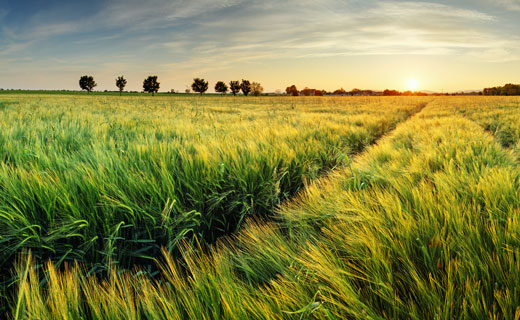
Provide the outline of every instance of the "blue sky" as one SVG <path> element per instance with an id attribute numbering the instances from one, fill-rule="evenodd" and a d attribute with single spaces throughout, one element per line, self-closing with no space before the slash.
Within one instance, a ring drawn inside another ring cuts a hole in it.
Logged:
<path id="1" fill-rule="evenodd" d="M 426 1 L 320 0 L 204 0 L 140 1 L 130 0 L 90 1 L 36 0 L 22 1 L 0 0 L 0 87 L 31 89 L 77 89 L 79 76 L 89 74 L 94 76 L 100 90 L 115 90 L 115 76 L 124 75 L 128 78 L 128 89 L 140 90 L 144 76 L 159 75 L 162 90 L 184 90 L 194 77 L 204 77 L 211 82 L 244 78 L 261 82 L 268 91 L 282 89 L 291 84 L 328 89 L 355 87 L 377 89 L 394 88 L 404 90 L 410 79 L 416 79 L 423 90 L 446 90 L 478 89 L 488 86 L 520 81 L 520 0 Z"/>

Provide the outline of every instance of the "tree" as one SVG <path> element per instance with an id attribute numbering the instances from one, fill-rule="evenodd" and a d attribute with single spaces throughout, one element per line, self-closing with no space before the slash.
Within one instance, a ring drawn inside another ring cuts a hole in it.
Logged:
<path id="1" fill-rule="evenodd" d="M 195 78 L 193 81 L 192 86 L 191 86 L 193 91 L 196 92 L 200 93 L 201 95 L 208 90 L 208 82 L 203 79 L 199 78 Z"/>
<path id="2" fill-rule="evenodd" d="M 228 87 L 224 82 L 220 81 L 218 81 L 215 86 L 215 90 L 216 92 L 224 94 L 227 93 L 228 89 Z"/>
<path id="3" fill-rule="evenodd" d="M 315 91 L 317 90 L 313 89 L 310 89 L 312 88 L 305 87 L 301 92 L 302 95 L 307 96 L 311 96 L 315 95 Z"/>
<path id="4" fill-rule="evenodd" d="M 347 91 L 346 93 L 345 89 L 341 88 L 336 90 L 333 93 L 333 95 L 346 95 Z"/>
<path id="5" fill-rule="evenodd" d="M 120 93 L 120 97 L 122 95 L 122 91 L 123 91 L 127 83 L 127 81 L 123 76 L 119 76 L 116 80 L 116 85 L 119 89 Z"/>
<path id="6" fill-rule="evenodd" d="M 296 86 L 294 85 L 291 86 L 286 88 L 286 92 L 288 95 L 297 96 L 299 95 L 299 92 Z"/>
<path id="7" fill-rule="evenodd" d="M 386 96 L 399 96 L 401 93 L 400 92 L 396 90 L 391 90 L 387 89 L 383 91 L 383 95 Z"/>
<path id="8" fill-rule="evenodd" d="M 264 89 L 263 88 L 260 83 L 256 82 L 252 82 L 254 83 L 251 83 L 251 93 L 255 96 L 260 96 L 263 92 Z"/>
<path id="9" fill-rule="evenodd" d="M 85 75 L 81 77 L 80 76 L 79 85 L 82 90 L 86 90 L 89 94 L 91 92 L 93 88 L 97 86 L 97 83 L 95 82 L 93 77 Z"/>
<path id="10" fill-rule="evenodd" d="M 158 91 L 160 87 L 160 83 L 158 81 L 157 83 L 158 77 L 156 76 L 150 76 L 144 80 L 143 84 L 143 88 L 145 92 L 152 93 L 152 97 Z"/>
<path id="11" fill-rule="evenodd" d="M 352 96 L 359 96 L 363 94 L 362 90 L 355 88 L 349 93 Z M 342 90 L 343 90 L 343 88 L 339 89 Z"/>
<path id="12" fill-rule="evenodd" d="M 250 81 L 242 79 L 242 81 L 240 85 L 242 92 L 245 96 L 249 96 L 248 95 L 251 91 L 251 85 Z"/>
<path id="13" fill-rule="evenodd" d="M 230 90 L 235 97 L 236 95 L 236 94 L 240 92 L 240 82 L 238 81 L 230 81 L 229 86 L 230 84 Z"/>

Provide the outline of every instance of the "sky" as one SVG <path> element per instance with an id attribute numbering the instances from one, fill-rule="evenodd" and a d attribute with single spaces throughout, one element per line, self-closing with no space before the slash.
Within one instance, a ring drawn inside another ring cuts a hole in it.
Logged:
<path id="1" fill-rule="evenodd" d="M 114 78 L 123 74 L 128 80 L 127 90 L 142 90 L 143 79 L 149 75 L 158 75 L 162 91 L 184 91 L 196 76 L 205 78 L 213 89 L 215 82 L 245 79 L 260 82 L 267 91 L 283 90 L 290 85 L 330 90 L 355 88 L 379 90 L 388 89 L 406 90 L 413 86 L 420 90 L 445 92 L 474 89 L 520 82 L 520 0 L 386 1 L 360 0 L 112 0 L 74 1 L 70 0 L 0 0 L 0 88 L 35 89 L 79 89 L 78 80 L 84 74 L 93 75 L 98 85 L 97 90 L 116 90 Z"/>

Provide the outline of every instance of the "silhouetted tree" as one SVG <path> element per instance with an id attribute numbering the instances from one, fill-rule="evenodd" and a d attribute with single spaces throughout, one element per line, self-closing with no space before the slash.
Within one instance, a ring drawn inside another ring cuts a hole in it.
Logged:
<path id="1" fill-rule="evenodd" d="M 228 89 L 228 87 L 224 82 L 220 81 L 218 81 L 215 86 L 215 90 L 216 92 L 224 94 L 227 93 Z"/>
<path id="2" fill-rule="evenodd" d="M 400 92 L 396 90 L 391 90 L 387 89 L 383 91 L 383 95 L 386 96 L 399 96 L 401 93 Z"/>
<path id="3" fill-rule="evenodd" d="M 299 95 L 299 92 L 296 86 L 294 85 L 291 86 L 286 88 L 286 92 L 288 95 L 297 96 Z"/>
<path id="4" fill-rule="evenodd" d="M 85 75 L 81 77 L 80 76 L 79 85 L 82 90 L 86 90 L 89 94 L 91 92 L 93 88 L 97 86 L 97 83 L 95 82 L 93 77 Z"/>
<path id="5" fill-rule="evenodd" d="M 158 77 L 156 76 L 150 76 L 146 78 L 143 83 L 143 89 L 145 92 L 152 93 L 152 97 L 158 91 L 160 87 L 160 83 L 156 80 L 158 80 Z"/>
<path id="6" fill-rule="evenodd" d="M 208 90 L 208 82 L 203 79 L 199 78 L 195 78 L 193 81 L 192 86 L 191 86 L 193 91 L 196 92 L 200 93 L 201 95 Z"/>
<path id="7" fill-rule="evenodd" d="M 236 95 L 236 94 L 240 92 L 240 82 L 238 81 L 230 81 L 229 86 L 230 84 L 230 90 L 235 97 Z"/>
<path id="8" fill-rule="evenodd" d="M 345 95 L 347 92 L 342 88 L 336 90 L 332 93 L 335 95 Z"/>
<path id="9" fill-rule="evenodd" d="M 260 83 L 256 82 L 252 82 L 254 83 L 251 83 L 251 93 L 255 96 L 260 96 L 263 92 L 264 90 Z"/>
<path id="10" fill-rule="evenodd" d="M 248 95 L 251 91 L 251 85 L 250 81 L 242 79 L 242 81 L 240 85 L 242 92 L 245 96 L 249 96 Z"/>
<path id="11" fill-rule="evenodd" d="M 310 89 L 312 88 L 305 87 L 301 92 L 302 95 L 307 96 L 311 96 L 315 95 L 315 91 L 317 90 L 313 89 Z"/>
<path id="12" fill-rule="evenodd" d="M 359 96 L 363 94 L 363 91 L 359 89 L 356 88 L 352 89 L 349 93 L 350 95 L 355 96 Z M 339 89 L 342 90 L 343 90 L 343 88 Z"/>
<path id="13" fill-rule="evenodd" d="M 498 87 L 486 88 L 483 90 L 483 94 L 486 95 L 496 95 L 509 96 L 520 95 L 520 85 L 510 84 L 506 84 L 506 85 L 502 87 Z"/>
<path id="14" fill-rule="evenodd" d="M 127 81 L 123 76 L 119 76 L 116 80 L 116 85 L 119 89 L 120 93 L 120 97 L 122 95 L 122 91 L 123 91 L 127 83 Z"/>

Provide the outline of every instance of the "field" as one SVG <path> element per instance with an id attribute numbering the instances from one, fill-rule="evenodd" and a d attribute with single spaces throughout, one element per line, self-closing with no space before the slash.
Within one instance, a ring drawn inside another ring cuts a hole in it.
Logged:
<path id="1" fill-rule="evenodd" d="M 39 95 L 1 95 L 0 100 L 0 227 L 3 311 L 14 319 L 399 319 L 520 319 L 520 99 L 494 97 L 323 98 L 277 97 L 241 98 L 221 97 L 139 97 Z"/>

